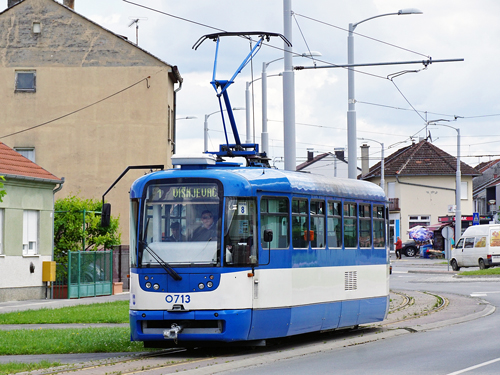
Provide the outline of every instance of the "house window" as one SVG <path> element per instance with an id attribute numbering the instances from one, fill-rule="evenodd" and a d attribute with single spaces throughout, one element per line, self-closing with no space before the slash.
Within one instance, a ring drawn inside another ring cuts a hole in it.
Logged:
<path id="1" fill-rule="evenodd" d="M 16 71 L 15 92 L 36 92 L 36 71 Z"/>
<path id="2" fill-rule="evenodd" d="M 35 148 L 33 147 L 15 147 L 14 150 L 31 161 L 34 162 L 35 162 Z"/>
<path id="3" fill-rule="evenodd" d="M 3 242 L 4 235 L 3 237 L 4 232 L 3 227 L 4 229 L 4 209 L 0 209 L 0 254 L 3 254 Z"/>
<path id="4" fill-rule="evenodd" d="M 409 229 L 410 229 L 416 226 L 428 226 L 431 224 L 430 219 L 431 217 L 428 215 L 410 215 L 409 218 Z"/>
<path id="5" fill-rule="evenodd" d="M 468 182 L 466 181 L 461 181 L 461 200 L 467 200 L 468 198 Z"/>
<path id="6" fill-rule="evenodd" d="M 38 234 L 39 220 L 39 211 L 31 210 L 25 210 L 23 213 L 23 255 L 36 255 L 37 253 Z"/>

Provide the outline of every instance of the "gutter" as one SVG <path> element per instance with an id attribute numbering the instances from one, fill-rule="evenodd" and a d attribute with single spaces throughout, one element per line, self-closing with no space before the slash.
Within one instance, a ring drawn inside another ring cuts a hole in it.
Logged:
<path id="1" fill-rule="evenodd" d="M 174 66 L 172 70 L 178 80 L 179 86 L 178 88 L 174 90 L 173 105 L 173 120 L 172 139 L 169 139 L 173 146 L 172 149 L 172 154 L 175 154 L 176 148 L 176 130 L 177 98 L 177 94 L 182 88 L 183 80 L 177 67 L 178 66 Z"/>

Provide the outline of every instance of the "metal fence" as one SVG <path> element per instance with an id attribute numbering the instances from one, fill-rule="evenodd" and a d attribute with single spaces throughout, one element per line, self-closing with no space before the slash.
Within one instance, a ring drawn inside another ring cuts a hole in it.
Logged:
<path id="1" fill-rule="evenodd" d="M 129 257 L 129 245 L 121 245 L 115 247 L 113 251 L 113 282 L 123 282 L 123 290 L 130 290 L 130 283 L 129 276 L 130 272 Z"/>
<path id="2" fill-rule="evenodd" d="M 56 269 L 56 281 L 53 288 L 53 298 L 57 299 L 66 298 L 77 298 L 106 295 L 111 295 L 113 291 L 113 251 L 86 251 L 70 252 L 68 254 L 68 264 L 57 264 Z"/>

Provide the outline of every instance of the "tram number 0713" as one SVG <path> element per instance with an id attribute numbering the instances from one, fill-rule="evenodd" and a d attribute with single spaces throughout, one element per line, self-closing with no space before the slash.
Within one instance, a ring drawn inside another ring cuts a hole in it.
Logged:
<path id="1" fill-rule="evenodd" d="M 166 296 L 165 299 L 167 303 L 190 303 L 191 301 L 190 295 L 186 295 L 180 294 L 170 295 L 170 294 Z"/>

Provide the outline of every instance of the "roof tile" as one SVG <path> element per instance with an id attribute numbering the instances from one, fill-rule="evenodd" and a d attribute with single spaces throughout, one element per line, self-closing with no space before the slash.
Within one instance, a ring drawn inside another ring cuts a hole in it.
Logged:
<path id="1" fill-rule="evenodd" d="M 62 180 L 31 161 L 0 141 L 0 175 L 10 175 L 30 178 L 47 180 L 51 180 L 55 182 L 59 182 Z"/>

